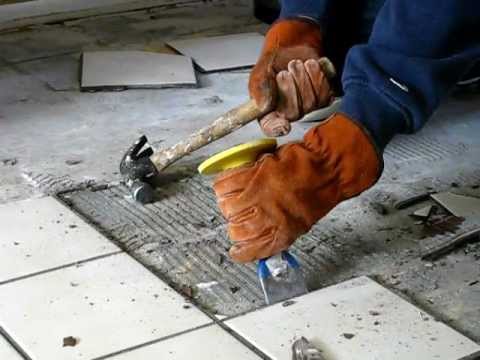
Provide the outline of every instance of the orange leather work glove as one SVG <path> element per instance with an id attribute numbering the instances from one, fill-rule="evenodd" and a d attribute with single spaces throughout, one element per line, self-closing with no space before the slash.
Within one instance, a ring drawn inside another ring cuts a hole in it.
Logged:
<path id="1" fill-rule="evenodd" d="M 336 114 L 321 124 L 309 130 L 304 137 L 303 142 L 287 144 L 278 148 L 275 153 L 262 156 L 253 166 L 228 171 L 215 178 L 214 187 L 220 208 L 228 223 L 228 233 L 234 244 L 230 250 L 231 257 L 237 262 L 247 262 L 268 257 L 288 248 L 301 235 L 309 231 L 316 222 L 342 201 L 355 196 L 372 186 L 380 176 L 383 166 L 382 158 L 378 155 L 376 147 L 361 125 L 342 114 Z"/>
<path id="2" fill-rule="evenodd" d="M 275 137 L 288 134 L 291 129 L 290 122 L 298 120 L 305 114 L 330 104 L 333 97 L 331 88 L 322 68 L 326 64 L 320 59 L 324 56 L 322 34 L 319 26 L 312 21 L 296 19 L 288 19 L 276 22 L 266 34 L 263 48 L 260 56 L 250 75 L 249 82 L 249 90 L 251 98 L 255 100 L 261 110 L 269 113 L 260 120 L 260 126 L 266 135 Z"/>

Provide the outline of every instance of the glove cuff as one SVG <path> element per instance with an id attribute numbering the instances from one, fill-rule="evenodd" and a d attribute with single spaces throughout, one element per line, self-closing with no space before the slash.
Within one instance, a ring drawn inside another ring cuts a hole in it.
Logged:
<path id="1" fill-rule="evenodd" d="M 317 50 L 320 55 L 323 56 L 323 36 L 320 26 L 315 20 L 304 17 L 297 17 L 278 20 L 272 24 L 265 37 L 264 45 L 262 50 L 262 54 L 271 53 L 275 53 L 278 49 L 299 46 L 307 46 Z"/>
<path id="2" fill-rule="evenodd" d="M 369 133 L 361 124 L 341 113 L 338 113 L 333 115 L 323 123 L 309 130 L 304 137 L 305 146 L 311 151 L 317 153 L 328 164 L 326 168 L 333 169 L 338 180 L 338 191 L 339 201 L 345 200 L 353 197 L 368 189 L 376 183 L 382 174 L 383 168 L 383 159 Z"/>

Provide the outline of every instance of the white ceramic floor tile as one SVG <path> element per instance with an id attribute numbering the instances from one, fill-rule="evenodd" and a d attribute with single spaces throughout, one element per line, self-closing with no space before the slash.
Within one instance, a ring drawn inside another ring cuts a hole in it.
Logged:
<path id="1" fill-rule="evenodd" d="M 150 88 L 178 86 L 196 86 L 197 83 L 192 61 L 189 57 L 178 55 L 163 54 L 143 51 L 95 51 L 91 52 L 84 52 L 82 58 L 82 68 L 81 85 L 82 89 L 90 89 L 116 87 L 139 88 Z"/>
<path id="2" fill-rule="evenodd" d="M 16 202 L 0 205 L 0 283 L 10 279 L 34 273 L 98 256 L 115 252 L 120 250 L 117 246 L 104 237 L 70 210 L 51 197 Z"/>
<path id="3" fill-rule="evenodd" d="M 263 35 L 256 33 L 244 33 L 239 34 L 182 40 L 176 40 L 168 42 L 167 44 L 182 54 L 193 58 L 195 62 L 202 70 L 207 72 L 232 69 L 253 66 L 256 62 L 260 53 L 264 39 Z"/>
<path id="4" fill-rule="evenodd" d="M 154 360 L 158 359 L 175 360 L 259 360 L 258 356 L 218 326 L 213 325 L 155 343 L 111 358 L 111 360 Z"/>
<path id="5" fill-rule="evenodd" d="M 210 319 L 196 308 L 183 309 L 184 299 L 127 254 L 118 254 L 85 263 L 80 266 L 69 267 L 6 284 L 0 286 L 0 324 L 33 359 L 60 359 L 64 360 L 77 359 L 89 359 L 114 352 L 205 324 L 209 323 Z M 64 337 L 78 337 L 79 343 L 74 347 L 62 347 Z"/>
<path id="6" fill-rule="evenodd" d="M 461 359 L 476 352 L 480 353 L 480 346 L 445 325 L 437 321 L 414 306 L 381 286 L 369 278 L 363 277 L 317 291 L 295 299 L 296 303 L 285 307 L 279 304 L 227 321 L 228 325 L 275 360 L 291 360 L 291 345 L 295 339 L 304 336 L 323 351 L 327 360 L 402 360 L 411 359 L 434 360 L 448 360 Z"/>
<path id="7" fill-rule="evenodd" d="M 23 359 L 11 345 L 0 335 L 0 359 L 3 360 L 23 360 Z"/>

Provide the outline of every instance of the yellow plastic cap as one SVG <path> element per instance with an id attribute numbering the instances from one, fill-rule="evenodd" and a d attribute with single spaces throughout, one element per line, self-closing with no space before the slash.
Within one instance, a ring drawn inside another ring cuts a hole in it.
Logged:
<path id="1" fill-rule="evenodd" d="M 262 154 L 272 152 L 276 149 L 277 145 L 276 139 L 261 139 L 258 140 L 238 145 L 217 154 L 209 158 L 200 164 L 198 168 L 199 173 L 203 175 L 213 175 L 228 170 L 244 166 L 253 163 Z"/>

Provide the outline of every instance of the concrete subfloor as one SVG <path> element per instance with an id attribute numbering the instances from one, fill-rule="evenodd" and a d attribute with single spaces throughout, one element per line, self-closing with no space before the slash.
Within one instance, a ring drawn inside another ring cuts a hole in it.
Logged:
<path id="1" fill-rule="evenodd" d="M 167 146 L 183 138 L 193 130 L 209 123 L 212 118 L 247 99 L 246 86 L 249 74 L 247 70 L 199 75 L 200 88 L 194 89 L 130 90 L 122 92 L 82 93 L 78 91 L 78 56 L 82 50 L 109 49 L 126 49 L 166 51 L 163 40 L 195 36 L 266 30 L 264 26 L 253 19 L 247 6 L 220 7 L 202 4 L 202 17 L 196 16 L 199 8 L 189 7 L 149 12 L 145 11 L 73 21 L 0 34 L 0 199 L 0 203 L 40 196 L 89 184 L 114 184 L 119 181 L 118 164 L 124 150 L 141 134 L 146 134 L 155 146 Z M 395 211 L 392 205 L 396 200 L 427 190 L 451 190 L 478 196 L 480 181 L 480 142 L 480 102 L 477 95 L 449 99 L 423 131 L 413 137 L 400 137 L 386 150 L 384 175 L 377 186 L 362 196 L 341 206 L 319 223 L 312 234 L 299 242 L 297 250 L 307 254 L 325 250 L 322 263 L 309 265 L 311 287 L 317 288 L 355 276 L 369 274 L 474 339 L 480 342 L 480 284 L 474 282 L 480 279 L 480 247 L 473 245 L 463 248 L 433 264 L 420 260 L 420 253 L 453 234 L 438 234 L 414 223 L 409 217 L 410 210 Z M 256 124 L 252 124 L 197 152 L 182 162 L 188 170 L 203 157 L 238 143 L 262 136 Z M 157 260 L 163 255 L 139 244 L 130 249 L 117 237 L 116 241 L 163 277 L 162 270 L 149 255 L 153 252 Z M 312 124 L 298 123 L 285 141 L 300 138 Z M 115 186 L 109 192 L 97 192 L 101 199 L 121 198 L 123 189 Z M 78 191 L 68 195 L 74 207 L 88 219 L 88 213 L 75 198 Z M 390 214 L 380 216 L 370 205 L 376 201 L 385 204 Z M 90 220 L 107 233 L 109 220 L 91 216 Z M 467 219 L 454 233 L 476 226 L 476 219 Z M 215 223 L 213 236 L 224 231 L 224 225 Z M 244 312 L 261 305 L 239 307 Z M 313 246 L 319 243 L 326 244 L 316 251 Z"/>

